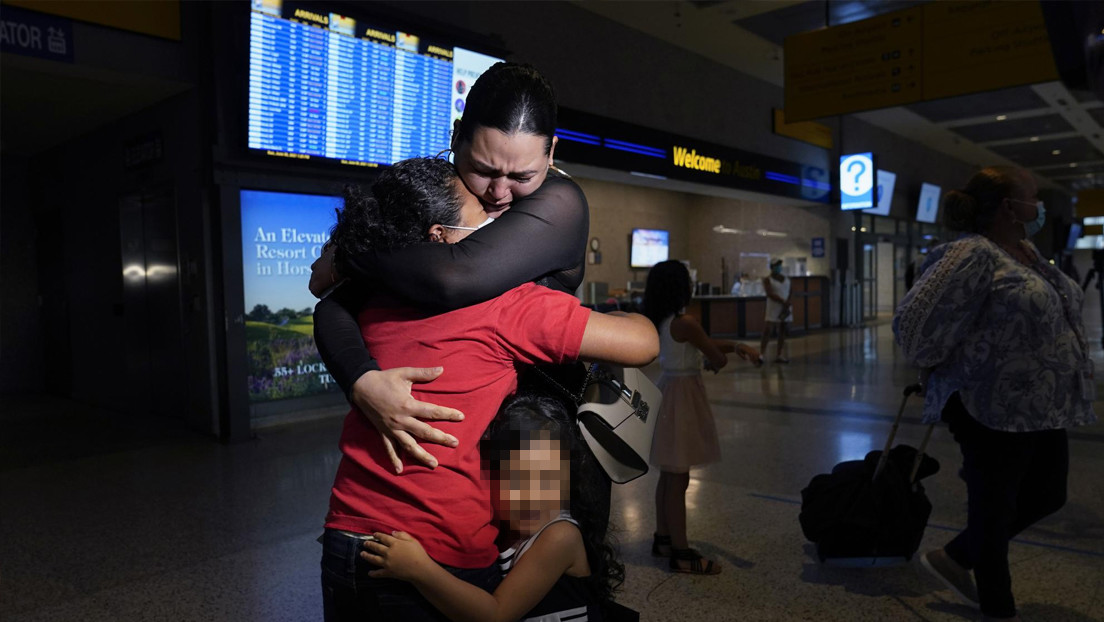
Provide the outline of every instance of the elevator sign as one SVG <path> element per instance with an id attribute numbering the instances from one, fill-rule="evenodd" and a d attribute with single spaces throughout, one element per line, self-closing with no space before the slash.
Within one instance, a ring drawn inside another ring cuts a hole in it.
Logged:
<path id="1" fill-rule="evenodd" d="M 875 204 L 874 177 L 875 173 L 873 153 L 868 152 L 841 156 L 840 163 L 840 179 L 839 183 L 841 198 L 841 206 L 842 210 L 865 209 L 873 208 Z"/>
<path id="2" fill-rule="evenodd" d="M 74 62 L 72 23 L 68 20 L 6 6 L 0 14 L 0 51 L 69 63 Z"/>

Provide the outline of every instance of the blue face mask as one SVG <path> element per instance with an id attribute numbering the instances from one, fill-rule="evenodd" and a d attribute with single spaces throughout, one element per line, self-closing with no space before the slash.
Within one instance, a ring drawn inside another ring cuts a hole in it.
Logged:
<path id="1" fill-rule="evenodd" d="M 1045 223 L 1046 212 L 1044 204 L 1041 200 L 1036 203 L 1037 209 L 1037 215 L 1034 220 L 1023 223 L 1026 238 L 1031 238 L 1041 231 Z M 1013 200 L 1013 201 L 1028 204 L 1028 202 L 1024 201 Z"/>

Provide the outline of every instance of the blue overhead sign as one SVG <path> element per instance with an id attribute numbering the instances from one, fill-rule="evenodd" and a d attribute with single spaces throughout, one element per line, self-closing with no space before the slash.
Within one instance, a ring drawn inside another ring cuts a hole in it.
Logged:
<path id="1" fill-rule="evenodd" d="M 811 239 L 811 253 L 813 258 L 823 258 L 825 255 L 825 238 L 821 237 L 817 237 Z"/>
<path id="2" fill-rule="evenodd" d="M 0 15 L 0 51 L 70 63 L 74 62 L 72 23 L 68 20 L 4 5 L 3 11 Z"/>
<path id="3" fill-rule="evenodd" d="M 875 171 L 873 153 L 868 152 L 841 156 L 840 163 L 840 183 L 841 206 L 842 210 L 867 209 L 875 207 Z"/>

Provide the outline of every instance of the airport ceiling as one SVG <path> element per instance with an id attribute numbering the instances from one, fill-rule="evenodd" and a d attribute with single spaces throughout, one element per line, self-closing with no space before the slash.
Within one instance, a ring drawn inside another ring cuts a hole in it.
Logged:
<path id="1" fill-rule="evenodd" d="M 1033 170 L 1044 184 L 1074 192 L 1087 188 L 1104 188 L 1104 104 L 1090 92 L 1072 92 L 1058 81 L 920 103 L 854 114 L 855 117 L 972 164 L 1016 164 Z M 847 23 L 924 3 L 907 0 L 832 1 L 818 0 L 687 0 L 675 2 L 577 2 L 579 6 L 779 86 L 783 86 L 783 46 L 785 37 L 830 25 Z"/>

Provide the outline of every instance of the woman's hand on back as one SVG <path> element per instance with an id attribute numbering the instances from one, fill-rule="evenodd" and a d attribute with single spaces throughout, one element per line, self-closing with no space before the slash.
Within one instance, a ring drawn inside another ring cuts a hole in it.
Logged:
<path id="1" fill-rule="evenodd" d="M 442 373 L 443 368 L 423 368 L 401 367 L 379 371 L 371 371 L 362 375 L 354 384 L 350 393 L 351 402 L 368 419 L 381 435 L 389 459 L 397 474 L 402 472 L 403 464 L 396 448 L 400 449 L 415 460 L 431 468 L 436 468 L 437 460 L 419 445 L 419 440 L 455 448 L 458 443 L 456 438 L 425 423 L 423 419 L 441 421 L 461 421 L 465 416 L 458 410 L 419 401 L 413 398 L 411 391 L 413 384 L 432 381 Z"/>

